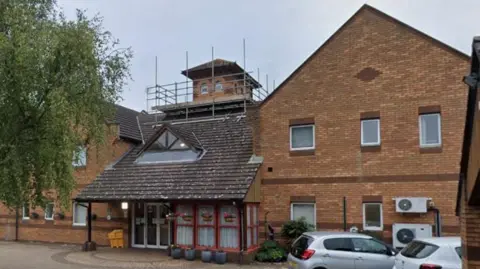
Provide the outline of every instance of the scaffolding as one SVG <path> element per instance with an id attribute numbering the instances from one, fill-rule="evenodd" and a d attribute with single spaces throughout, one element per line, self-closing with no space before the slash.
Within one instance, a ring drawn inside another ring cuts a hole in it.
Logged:
<path id="1" fill-rule="evenodd" d="M 158 75 L 157 58 L 155 58 L 155 85 L 146 88 L 146 110 L 149 114 L 166 113 L 173 111 L 183 115 L 187 121 L 190 115 L 194 111 L 206 111 L 211 112 L 211 116 L 215 117 L 217 111 L 230 107 L 243 108 L 243 113 L 245 113 L 248 105 L 260 102 L 267 97 L 269 93 L 268 86 L 268 75 L 266 75 L 266 90 L 260 83 L 260 70 L 257 68 L 257 81 L 253 77 L 253 71 L 246 71 L 245 40 L 243 40 L 243 72 L 220 74 L 215 74 L 216 65 L 214 55 L 214 49 L 212 46 L 211 77 L 203 77 L 200 79 L 189 79 L 188 52 L 186 52 L 186 58 L 185 81 L 159 85 L 158 83 Z M 201 86 L 207 82 L 209 86 L 205 94 Z M 218 81 L 222 81 L 220 85 L 216 85 Z M 237 63 L 229 62 L 240 67 Z"/>

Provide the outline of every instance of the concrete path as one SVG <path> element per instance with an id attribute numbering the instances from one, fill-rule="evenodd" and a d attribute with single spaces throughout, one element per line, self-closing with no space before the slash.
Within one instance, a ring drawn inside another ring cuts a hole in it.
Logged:
<path id="1" fill-rule="evenodd" d="M 53 269 L 88 269 L 111 268 L 149 268 L 172 269 L 207 269 L 211 268 L 220 269 L 285 269 L 286 265 L 266 264 L 260 264 L 244 265 L 230 264 L 220 265 L 195 261 L 191 262 L 184 260 L 174 260 L 162 253 L 156 251 L 148 250 L 116 249 L 102 248 L 94 252 L 82 252 L 78 246 L 68 245 L 4 242 L 0 242 L 0 269 L 42 269 L 46 268 Z"/>

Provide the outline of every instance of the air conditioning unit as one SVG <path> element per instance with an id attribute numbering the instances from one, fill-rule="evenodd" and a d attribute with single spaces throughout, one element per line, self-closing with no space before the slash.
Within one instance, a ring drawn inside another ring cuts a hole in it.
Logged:
<path id="1" fill-rule="evenodd" d="M 427 213 L 427 204 L 430 199 L 431 198 L 421 197 L 396 197 L 395 200 L 396 208 L 396 212 L 403 213 Z"/>
<path id="2" fill-rule="evenodd" d="M 409 243 L 414 239 L 427 238 L 432 237 L 432 225 L 428 224 L 392 224 L 393 234 L 393 247 L 397 249 L 405 247 Z"/>

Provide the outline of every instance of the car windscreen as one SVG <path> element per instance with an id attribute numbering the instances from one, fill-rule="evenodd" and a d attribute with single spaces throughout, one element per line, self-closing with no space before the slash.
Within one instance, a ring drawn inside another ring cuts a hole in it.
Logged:
<path id="1" fill-rule="evenodd" d="M 461 247 L 456 247 L 455 250 L 459 257 L 462 258 L 462 256 Z"/>
<path id="2" fill-rule="evenodd" d="M 296 257 L 299 258 L 301 257 L 304 252 L 311 244 L 314 241 L 313 238 L 305 235 L 302 235 L 294 242 L 291 248 L 291 254 Z"/>
<path id="3" fill-rule="evenodd" d="M 439 247 L 435 245 L 419 241 L 413 241 L 405 247 L 401 252 L 403 256 L 411 258 L 422 259 L 427 257 L 434 253 Z"/>

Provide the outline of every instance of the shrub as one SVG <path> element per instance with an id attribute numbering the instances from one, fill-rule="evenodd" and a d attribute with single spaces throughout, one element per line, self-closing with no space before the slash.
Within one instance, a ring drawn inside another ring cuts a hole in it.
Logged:
<path id="1" fill-rule="evenodd" d="M 285 261 L 286 259 L 286 253 L 284 249 L 275 241 L 271 240 L 267 240 L 262 243 L 262 244 L 259 250 L 256 255 L 256 260 L 262 262 L 278 262 Z"/>
<path id="2" fill-rule="evenodd" d="M 315 226 L 311 224 L 308 223 L 304 217 L 301 217 L 300 219 L 294 220 L 289 221 L 283 225 L 281 231 L 281 235 L 287 239 L 288 241 L 288 245 L 290 246 L 296 238 L 297 238 L 305 232 L 311 231 L 315 231 Z"/>

